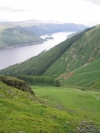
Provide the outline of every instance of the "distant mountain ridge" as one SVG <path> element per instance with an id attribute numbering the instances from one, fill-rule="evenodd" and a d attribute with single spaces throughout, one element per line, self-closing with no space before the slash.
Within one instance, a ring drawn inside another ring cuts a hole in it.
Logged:
<path id="1" fill-rule="evenodd" d="M 25 27 L 26 29 L 32 31 L 38 35 L 40 36 L 43 35 L 48 34 L 52 34 L 58 32 L 75 32 L 78 31 L 76 32 L 82 31 L 87 28 L 86 27 L 86 26 L 80 24 L 68 23 L 59 23 L 61 24 L 57 23 L 58 24 L 54 23 L 56 24 L 49 23 L 45 23 L 47 24 L 34 25 L 30 27 Z"/>
<path id="2" fill-rule="evenodd" d="M 73 24 L 69 23 L 64 23 L 49 21 L 30 20 L 26 21 L 16 22 L 0 22 L 0 49 L 8 48 L 10 46 L 15 46 L 15 45 L 19 46 L 26 45 L 41 43 L 43 42 L 43 39 L 40 38 L 41 35 L 51 34 L 59 32 L 64 32 L 77 31 L 81 31 L 87 28 L 85 27 L 87 26 L 71 23 Z"/>
<path id="3" fill-rule="evenodd" d="M 26 29 L 32 31 L 36 34 L 40 36 L 43 35 L 48 34 L 52 34 L 58 32 L 62 32 L 77 31 L 81 31 L 87 28 L 86 26 L 82 24 L 68 23 L 61 22 L 55 21 L 47 21 L 33 20 L 26 20 L 28 21 L 13 22 L 11 23 L 12 25 L 24 27 Z"/>

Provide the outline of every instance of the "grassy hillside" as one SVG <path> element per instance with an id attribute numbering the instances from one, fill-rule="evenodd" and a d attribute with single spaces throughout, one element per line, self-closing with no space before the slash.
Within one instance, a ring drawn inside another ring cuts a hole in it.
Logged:
<path id="1" fill-rule="evenodd" d="M 31 31 L 25 29 L 21 27 L 10 27 L 4 26 L 6 27 L 2 26 L 1 25 L 0 32 L 0 49 L 9 47 L 19 45 L 23 45 L 27 44 L 26 45 L 28 44 L 29 46 L 29 44 L 40 43 L 44 41 L 41 39 Z"/>
<path id="2" fill-rule="evenodd" d="M 79 120 L 80 121 L 86 121 L 90 122 L 91 121 L 99 124 L 99 115 L 100 111 L 99 104 L 99 100 L 100 92 L 83 91 L 69 88 L 60 88 L 44 87 L 38 87 L 34 86 L 32 87 L 34 90 L 36 95 L 44 101 L 46 105 L 52 106 L 53 107 L 59 110 L 66 111 L 69 115 L 70 113 L 70 118 L 73 119 L 73 122 L 76 121 L 78 127 Z M 69 123 L 71 124 L 71 120 Z M 84 124 L 83 127 L 84 129 Z M 85 130 L 84 133 L 86 132 Z M 96 118 L 98 119 L 95 119 Z"/>
<path id="3" fill-rule="evenodd" d="M 66 52 L 67 49 L 76 41 L 80 38 L 82 37 L 83 33 L 78 34 L 80 35 L 76 35 L 71 38 L 70 38 L 63 42 L 57 45 L 48 51 L 44 51 L 40 54 L 39 55 L 32 58 L 22 63 L 12 66 L 1 71 L 0 70 L 0 74 L 8 75 L 12 75 L 15 76 L 21 74 L 31 75 L 35 76 L 36 75 L 40 75 L 46 71 L 61 55 Z"/>
<path id="4" fill-rule="evenodd" d="M 72 72 L 63 74 L 58 77 L 58 78 L 62 83 L 63 84 L 68 86 L 69 85 L 76 86 L 83 89 L 88 89 L 100 91 L 100 59 L 97 60 L 91 63 L 84 65 L 86 66 L 80 67 L 81 68 L 75 70 Z"/>
<path id="5" fill-rule="evenodd" d="M 85 65 L 85 64 L 93 61 L 100 58 L 100 26 L 98 26 L 91 29 L 85 31 L 87 32 L 84 32 L 83 36 L 73 43 L 62 55 L 62 57 L 61 55 L 57 61 L 56 59 L 56 62 L 48 68 L 48 70 L 42 75 L 49 76 L 47 75 L 51 76 L 56 77 L 63 73 L 68 73 L 80 67 Z"/>
<path id="6" fill-rule="evenodd" d="M 46 132 L 53 133 L 51 132 L 58 133 L 71 133 L 75 131 L 77 132 L 75 133 L 79 133 L 84 130 L 87 131 L 91 131 L 91 133 L 98 133 L 100 128 L 100 119 L 99 117 L 100 109 L 99 105 L 100 101 L 99 102 L 100 93 L 98 92 L 83 92 L 78 90 L 68 89 L 62 88 L 58 89 L 54 87 L 40 87 L 34 86 L 32 87 L 35 92 L 36 96 L 32 95 L 28 92 L 24 92 L 13 87 L 7 85 L 0 81 L 0 132 L 3 133 L 9 133 L 13 132 L 14 133 L 43 133 L 41 132 L 46 133 Z M 79 101 L 79 97 L 81 98 Z"/>

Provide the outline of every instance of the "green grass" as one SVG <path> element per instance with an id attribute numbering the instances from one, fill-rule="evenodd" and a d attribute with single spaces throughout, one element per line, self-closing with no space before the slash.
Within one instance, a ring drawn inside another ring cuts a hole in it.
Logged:
<path id="1" fill-rule="evenodd" d="M 73 124 L 72 119 L 73 119 L 69 113 L 65 111 L 62 110 L 62 111 L 45 104 L 44 102 L 35 96 L 33 96 L 29 93 L 26 92 L 26 93 L 14 88 L 7 85 L 1 82 L 0 83 L 0 133 L 17 133 L 20 131 L 22 131 L 26 133 L 43 133 L 64 133 L 69 132 L 69 128 L 72 132 L 76 126 L 76 123 L 74 122 Z M 71 124 L 66 127 L 66 122 L 69 121 L 70 123 Z"/>
<path id="2" fill-rule="evenodd" d="M 66 77 L 68 76 L 66 73 L 66 76 L 64 76 L 65 74 L 61 76 L 59 76 L 59 80 L 62 80 L 62 84 L 69 86 L 71 85 L 76 86 L 82 87 L 84 89 L 88 89 L 100 91 L 100 59 L 99 59 L 95 61 L 86 65 L 87 66 L 80 67 L 78 70 L 77 68 L 71 77 L 70 77 L 66 80 L 64 80 L 64 77 L 68 78 Z"/>
<path id="3" fill-rule="evenodd" d="M 77 89 L 67 88 L 62 88 L 44 87 L 38 87 L 32 86 L 33 90 L 34 90 L 36 95 L 44 101 L 46 105 L 48 105 L 58 109 L 58 110 L 62 110 L 68 113 L 71 119 L 72 119 L 76 122 L 84 120 L 88 121 L 92 121 L 98 125 L 100 126 L 99 124 L 100 122 L 100 92 L 88 91 L 82 91 Z"/>
<path id="4" fill-rule="evenodd" d="M 84 120 L 88 123 L 92 121 L 93 125 L 95 125 L 99 130 L 100 126 L 100 115 L 99 117 L 100 109 L 100 105 L 99 107 L 100 101 L 100 93 L 98 92 L 94 92 L 84 91 L 72 89 L 62 88 L 50 87 L 31 86 L 32 88 L 35 92 L 35 96 L 34 96 L 29 93 L 21 91 L 13 87 L 11 87 L 1 82 L 0 83 L 0 133 L 17 133 L 21 131 L 28 133 L 73 133 L 80 124 L 80 122 Z"/>

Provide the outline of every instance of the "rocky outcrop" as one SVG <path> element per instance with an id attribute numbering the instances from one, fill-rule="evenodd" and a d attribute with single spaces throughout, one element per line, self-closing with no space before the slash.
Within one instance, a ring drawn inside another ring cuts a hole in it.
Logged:
<path id="1" fill-rule="evenodd" d="M 26 92 L 29 92 L 34 95 L 36 94 L 31 90 L 30 86 L 25 82 L 25 81 L 17 79 L 17 78 L 10 77 L 4 76 L 0 76 L 0 80 L 10 86 L 14 86 L 16 88 Z"/>

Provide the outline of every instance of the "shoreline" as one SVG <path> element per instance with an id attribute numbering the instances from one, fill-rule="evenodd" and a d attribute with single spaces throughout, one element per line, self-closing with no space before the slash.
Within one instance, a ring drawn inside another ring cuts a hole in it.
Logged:
<path id="1" fill-rule="evenodd" d="M 28 44 L 19 44 L 11 46 L 6 47 L 4 48 L 0 48 L 0 50 L 12 49 L 18 47 L 28 46 L 32 45 L 36 45 L 44 43 L 46 40 L 42 41 L 44 42 L 39 42 L 35 43 L 37 42 L 33 43 L 28 43 L 30 44 L 26 43 Z"/>

